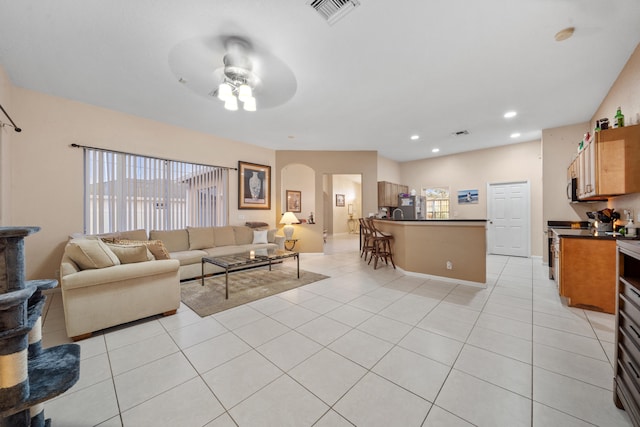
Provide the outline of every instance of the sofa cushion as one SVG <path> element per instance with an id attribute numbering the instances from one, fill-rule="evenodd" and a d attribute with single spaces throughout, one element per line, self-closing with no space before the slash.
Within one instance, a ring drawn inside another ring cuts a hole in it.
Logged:
<path id="1" fill-rule="evenodd" d="M 254 235 L 252 229 L 248 227 L 244 226 L 234 226 L 235 240 L 235 244 L 241 245 L 248 244 L 252 243 Z"/>
<path id="2" fill-rule="evenodd" d="M 104 268 L 120 264 L 119 259 L 101 239 L 86 239 L 80 238 L 69 241 L 65 249 L 65 254 L 82 270 Z"/>
<path id="3" fill-rule="evenodd" d="M 169 252 L 189 251 L 189 236 L 186 229 L 179 229 L 177 230 L 154 230 L 150 231 L 150 240 L 161 240 Z"/>
<path id="4" fill-rule="evenodd" d="M 189 250 L 210 248 L 215 246 L 214 239 L 214 227 L 187 227 L 187 230 L 189 238 Z"/>
<path id="5" fill-rule="evenodd" d="M 252 244 L 264 243 L 264 244 L 268 243 L 268 232 L 267 230 L 263 230 L 257 231 L 259 230 L 253 230 L 253 239 Z"/>
<path id="6" fill-rule="evenodd" d="M 278 229 L 270 229 L 269 231 L 268 229 L 267 240 L 270 243 L 274 243 L 277 230 Z"/>
<path id="7" fill-rule="evenodd" d="M 206 251 L 200 250 L 190 250 L 186 251 L 171 252 L 171 258 L 179 261 L 181 265 L 200 264 L 203 257 L 208 255 Z"/>
<path id="8" fill-rule="evenodd" d="M 227 246 L 236 244 L 236 238 L 234 230 L 234 227 L 230 226 L 223 226 L 221 227 L 214 227 L 215 246 Z"/>
<path id="9" fill-rule="evenodd" d="M 123 231 L 119 233 L 118 234 L 118 238 L 122 240 L 130 240 L 143 241 L 147 240 L 147 233 L 145 229 L 136 229 L 138 230 Z"/>
<path id="10" fill-rule="evenodd" d="M 146 245 L 142 244 L 123 244 L 107 243 L 107 245 L 118 258 L 121 264 L 126 264 L 149 261 L 155 259 L 148 249 Z"/>
<path id="11" fill-rule="evenodd" d="M 249 221 L 245 223 L 246 226 L 253 229 L 263 230 L 264 229 L 268 229 L 268 223 L 255 221 Z"/>
<path id="12" fill-rule="evenodd" d="M 164 244 L 161 240 L 136 240 L 116 239 L 113 243 L 119 244 L 130 245 L 137 245 L 142 244 L 146 246 L 156 260 L 161 260 L 170 259 L 170 255 Z"/>

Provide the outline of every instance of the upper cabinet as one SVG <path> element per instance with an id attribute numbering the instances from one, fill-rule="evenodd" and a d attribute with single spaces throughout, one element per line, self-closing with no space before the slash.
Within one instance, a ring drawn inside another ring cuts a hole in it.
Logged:
<path id="1" fill-rule="evenodd" d="M 408 186 L 389 182 L 385 181 L 378 181 L 378 207 L 397 207 L 398 203 L 398 194 L 403 193 L 408 193 Z"/>
<path id="2" fill-rule="evenodd" d="M 585 145 L 568 169 L 568 177 L 577 177 L 577 194 L 579 199 L 586 200 L 640 192 L 640 168 L 636 167 L 640 161 L 640 125 L 604 130 L 597 133 L 593 139 Z"/>
<path id="3" fill-rule="evenodd" d="M 640 192 L 640 148 L 640 125 L 631 126 L 601 131 L 598 135 L 597 166 L 598 170 L 598 192 L 602 195 L 616 195 Z"/>

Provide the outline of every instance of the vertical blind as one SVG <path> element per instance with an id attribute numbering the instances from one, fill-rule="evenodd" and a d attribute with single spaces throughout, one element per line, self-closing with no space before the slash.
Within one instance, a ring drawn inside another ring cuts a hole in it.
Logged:
<path id="1" fill-rule="evenodd" d="M 228 220 L 228 168 L 189 163 L 92 148 L 84 146 L 85 232 L 91 234 L 139 229 L 154 230 L 168 230 L 182 228 L 189 226 L 215 226 L 226 225 Z"/>

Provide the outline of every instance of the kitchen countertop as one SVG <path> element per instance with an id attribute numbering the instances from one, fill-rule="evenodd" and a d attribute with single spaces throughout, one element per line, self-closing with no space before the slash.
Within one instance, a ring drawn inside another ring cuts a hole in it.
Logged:
<path id="1" fill-rule="evenodd" d="M 573 229 L 551 228 L 554 233 L 560 237 L 573 238 L 605 239 L 606 240 L 639 240 L 640 238 L 637 236 L 633 237 L 629 237 L 623 236 L 618 233 L 613 234 L 610 232 L 595 232 L 591 230 L 587 229 Z"/>
<path id="2" fill-rule="evenodd" d="M 375 218 L 382 221 L 405 222 L 486 222 L 486 219 L 403 219 L 381 218 Z"/>

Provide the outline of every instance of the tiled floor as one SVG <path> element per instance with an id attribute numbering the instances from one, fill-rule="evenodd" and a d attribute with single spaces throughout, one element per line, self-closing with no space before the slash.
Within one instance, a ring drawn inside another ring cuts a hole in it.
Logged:
<path id="1" fill-rule="evenodd" d="M 488 256 L 489 286 L 485 289 L 405 275 L 386 266 L 375 271 L 358 257 L 356 240 L 345 235 L 332 240 L 325 255 L 301 255 L 301 268 L 329 275 L 328 279 L 202 319 L 183 305 L 175 316 L 149 319 L 105 332 L 82 342 L 81 379 L 69 392 L 45 404 L 45 413 L 58 426 L 252 426 L 432 426 L 630 426 L 626 413 L 615 408 L 612 400 L 613 316 L 566 307 L 558 297 L 555 284 L 547 279 L 547 268 L 537 259 Z M 67 342 L 60 293 L 54 293 L 45 308 L 44 346 Z"/>

